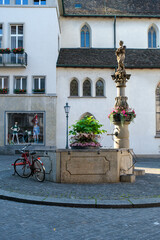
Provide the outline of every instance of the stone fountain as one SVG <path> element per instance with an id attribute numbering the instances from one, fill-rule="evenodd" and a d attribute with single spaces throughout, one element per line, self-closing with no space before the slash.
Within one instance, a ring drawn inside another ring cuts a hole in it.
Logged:
<path id="1" fill-rule="evenodd" d="M 124 64 L 125 56 L 125 52 L 126 46 L 123 45 L 123 41 L 120 41 L 119 45 L 121 46 L 116 50 L 117 61 L 118 63 L 118 68 L 114 75 L 112 75 L 112 79 L 115 81 L 117 90 L 117 96 L 115 99 L 115 108 L 120 107 L 118 108 L 122 107 L 125 111 L 126 110 L 129 108 L 127 101 L 128 99 L 125 95 L 125 90 L 127 81 L 129 80 L 131 75 L 126 73 L 125 67 Z M 115 126 L 114 132 L 115 134 L 114 148 L 118 149 L 121 148 L 129 148 L 129 135 L 128 126 L 130 123 L 130 119 L 127 119 L 122 125 L 120 119 L 116 118 L 118 119 L 115 118 L 113 122 L 113 123 Z"/>

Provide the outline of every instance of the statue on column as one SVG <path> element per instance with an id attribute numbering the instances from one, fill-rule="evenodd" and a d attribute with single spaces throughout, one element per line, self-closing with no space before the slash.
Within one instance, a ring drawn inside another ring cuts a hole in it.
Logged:
<path id="1" fill-rule="evenodd" d="M 120 47 L 116 50 L 117 61 L 118 63 L 118 67 L 117 71 L 120 72 L 125 72 L 124 59 L 125 61 L 125 52 L 126 46 L 123 46 L 123 41 L 120 41 L 119 43 Z"/>

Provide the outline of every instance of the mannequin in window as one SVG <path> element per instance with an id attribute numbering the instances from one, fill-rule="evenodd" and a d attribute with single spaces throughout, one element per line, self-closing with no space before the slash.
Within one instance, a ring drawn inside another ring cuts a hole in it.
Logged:
<path id="1" fill-rule="evenodd" d="M 34 123 L 33 132 L 33 136 L 35 144 L 36 143 L 38 143 L 39 137 L 40 129 L 38 125 L 38 120 L 37 115 L 36 115 Z"/>
<path id="2" fill-rule="evenodd" d="M 17 144 L 19 144 L 18 133 L 20 130 L 20 128 L 18 126 L 18 122 L 15 122 L 15 124 L 12 128 L 11 126 L 11 130 L 13 131 L 12 141 L 14 144 L 14 140 L 16 136 Z"/>

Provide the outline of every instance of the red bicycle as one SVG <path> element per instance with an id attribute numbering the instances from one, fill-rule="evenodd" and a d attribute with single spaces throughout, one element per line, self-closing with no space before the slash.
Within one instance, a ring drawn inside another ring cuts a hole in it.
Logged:
<path id="1" fill-rule="evenodd" d="M 16 160 L 15 161 L 12 165 L 14 166 L 14 176 L 16 172 L 20 177 L 25 178 L 27 178 L 31 176 L 31 175 L 35 175 L 36 179 L 41 182 L 43 182 L 45 179 L 45 168 L 39 157 L 34 158 L 34 154 L 35 156 L 36 152 L 30 152 L 27 150 L 26 152 L 26 148 L 30 146 L 32 144 L 28 144 L 21 150 L 18 152 L 22 153 L 21 157 Z M 31 158 L 31 162 L 30 160 Z"/>

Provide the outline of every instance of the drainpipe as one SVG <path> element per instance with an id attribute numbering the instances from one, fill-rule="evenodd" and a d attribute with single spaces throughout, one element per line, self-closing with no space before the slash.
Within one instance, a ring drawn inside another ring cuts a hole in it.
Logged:
<path id="1" fill-rule="evenodd" d="M 114 16 L 114 49 L 116 49 L 116 16 Z"/>
<path id="2" fill-rule="evenodd" d="M 116 49 L 116 14 L 114 17 L 114 49 Z M 115 66 L 115 73 L 117 70 L 117 66 Z"/>

